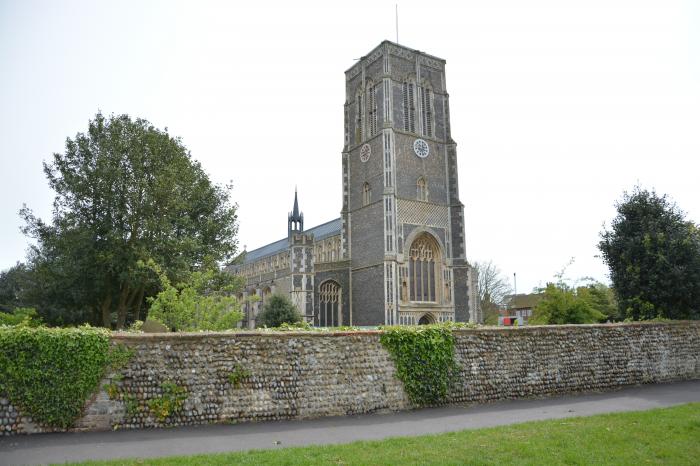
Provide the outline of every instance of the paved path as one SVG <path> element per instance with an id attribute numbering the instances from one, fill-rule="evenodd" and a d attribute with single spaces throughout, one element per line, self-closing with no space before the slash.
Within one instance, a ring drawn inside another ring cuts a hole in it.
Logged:
<path id="1" fill-rule="evenodd" d="M 231 425 L 215 425 L 133 431 L 46 434 L 0 438 L 0 465 L 38 464 L 95 459 L 109 459 L 129 457 L 155 457 L 319 444 L 332 444 L 399 436 L 409 436 L 494 426 L 537 420 L 591 415 L 609 412 L 642 410 L 700 401 L 700 380 L 632 387 L 613 392 L 532 400 L 513 400 L 481 405 L 443 407 L 388 414 L 325 418 L 313 420 L 254 423 Z"/>

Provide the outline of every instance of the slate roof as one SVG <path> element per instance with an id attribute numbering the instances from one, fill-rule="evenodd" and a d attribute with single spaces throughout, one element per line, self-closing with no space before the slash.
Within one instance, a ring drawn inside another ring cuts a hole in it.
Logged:
<path id="1" fill-rule="evenodd" d="M 288 238 L 284 238 L 251 251 L 247 251 L 243 264 L 254 262 L 260 259 L 286 250 L 288 246 Z M 304 231 L 305 234 L 313 234 L 315 242 L 328 237 L 340 234 L 341 230 L 341 217 L 330 221 Z"/>

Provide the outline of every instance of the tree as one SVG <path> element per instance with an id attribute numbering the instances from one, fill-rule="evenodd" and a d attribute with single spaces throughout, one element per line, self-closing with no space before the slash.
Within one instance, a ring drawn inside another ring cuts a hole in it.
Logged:
<path id="1" fill-rule="evenodd" d="M 697 225 L 685 219 L 685 214 L 666 197 L 636 186 L 632 193 L 625 192 L 621 201 L 616 204 L 617 212 L 609 230 L 604 229 L 598 246 L 605 262 L 609 267 L 611 280 L 618 297 L 620 312 L 625 316 L 636 320 L 660 317 L 675 319 L 700 318 L 700 234 Z"/>
<path id="2" fill-rule="evenodd" d="M 533 311 L 533 315 L 528 321 L 533 324 L 574 324 L 595 323 L 605 320 L 606 315 L 594 308 L 588 300 L 581 296 L 573 289 L 561 283 L 557 284 L 549 283 L 544 291 L 542 300 L 536 305 Z"/>
<path id="3" fill-rule="evenodd" d="M 155 268 L 161 280 L 163 290 L 154 297 L 149 298 L 150 307 L 148 317 L 163 323 L 171 329 L 178 331 L 217 330 L 225 330 L 235 328 L 237 324 L 243 317 L 238 300 L 230 294 L 240 289 L 242 278 L 228 273 L 215 268 L 207 270 L 193 272 L 186 282 L 173 286 L 165 274 L 154 263 L 148 266 Z"/>
<path id="4" fill-rule="evenodd" d="M 235 252 L 237 227 L 236 206 L 230 203 L 228 188 L 212 184 L 198 162 L 194 161 L 180 140 L 140 119 L 133 120 L 127 115 L 105 117 L 99 113 L 89 124 L 88 131 L 67 139 L 65 153 L 54 153 L 52 163 L 44 163 L 44 170 L 51 188 L 56 192 L 52 220 L 46 223 L 35 217 L 26 206 L 21 212 L 26 222 L 25 233 L 37 240 L 29 255 L 29 265 L 36 277 L 38 302 L 54 302 L 62 314 L 73 320 L 71 312 L 84 313 L 84 318 L 102 326 L 123 328 L 128 316 L 138 316 L 146 299 L 159 291 L 159 278 L 150 268 L 137 265 L 152 261 L 158 264 L 174 283 L 182 282 L 194 270 L 205 269 L 219 262 L 228 260 Z M 39 306 L 40 314 L 46 310 Z"/>
<path id="5" fill-rule="evenodd" d="M 595 310 L 605 316 L 605 320 L 623 320 L 618 311 L 617 301 L 614 293 L 612 289 L 606 285 L 598 282 L 594 282 L 585 286 L 580 286 L 576 288 L 576 295 L 585 301 Z"/>
<path id="6" fill-rule="evenodd" d="M 276 294 L 268 298 L 261 313 L 257 317 L 256 322 L 257 326 L 274 327 L 279 327 L 282 323 L 293 324 L 302 321 L 302 316 L 289 298 L 280 294 Z"/>
<path id="7" fill-rule="evenodd" d="M 508 279 L 503 276 L 499 268 L 490 261 L 476 262 L 473 266 L 478 275 L 477 287 L 478 289 L 479 302 L 484 318 L 484 323 L 491 324 L 497 324 L 498 320 L 498 310 L 505 305 L 505 297 L 513 292 Z"/>

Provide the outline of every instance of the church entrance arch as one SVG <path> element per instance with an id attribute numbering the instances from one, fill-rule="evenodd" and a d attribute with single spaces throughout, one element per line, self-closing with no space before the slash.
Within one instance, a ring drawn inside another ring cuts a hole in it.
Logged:
<path id="1" fill-rule="evenodd" d="M 315 320 L 315 325 L 323 327 L 329 327 L 342 325 L 342 288 L 338 283 L 332 280 L 327 280 L 320 285 L 319 290 L 319 304 L 318 313 Z"/>
<path id="2" fill-rule="evenodd" d="M 419 319 L 418 324 L 419 325 L 425 325 L 434 324 L 435 322 L 435 318 L 430 313 L 426 313 Z"/>

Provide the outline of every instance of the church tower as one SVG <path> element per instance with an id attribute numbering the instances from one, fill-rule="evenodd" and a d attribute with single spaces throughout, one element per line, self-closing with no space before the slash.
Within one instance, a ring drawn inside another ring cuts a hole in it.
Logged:
<path id="1" fill-rule="evenodd" d="M 385 40 L 346 72 L 345 137 L 342 159 L 343 180 L 342 243 L 344 258 L 349 260 L 351 302 L 354 325 L 403 324 L 474 320 L 476 306 L 474 280 L 465 253 L 464 208 L 459 198 L 456 145 L 450 133 L 449 97 L 446 87 L 445 60 Z"/>

